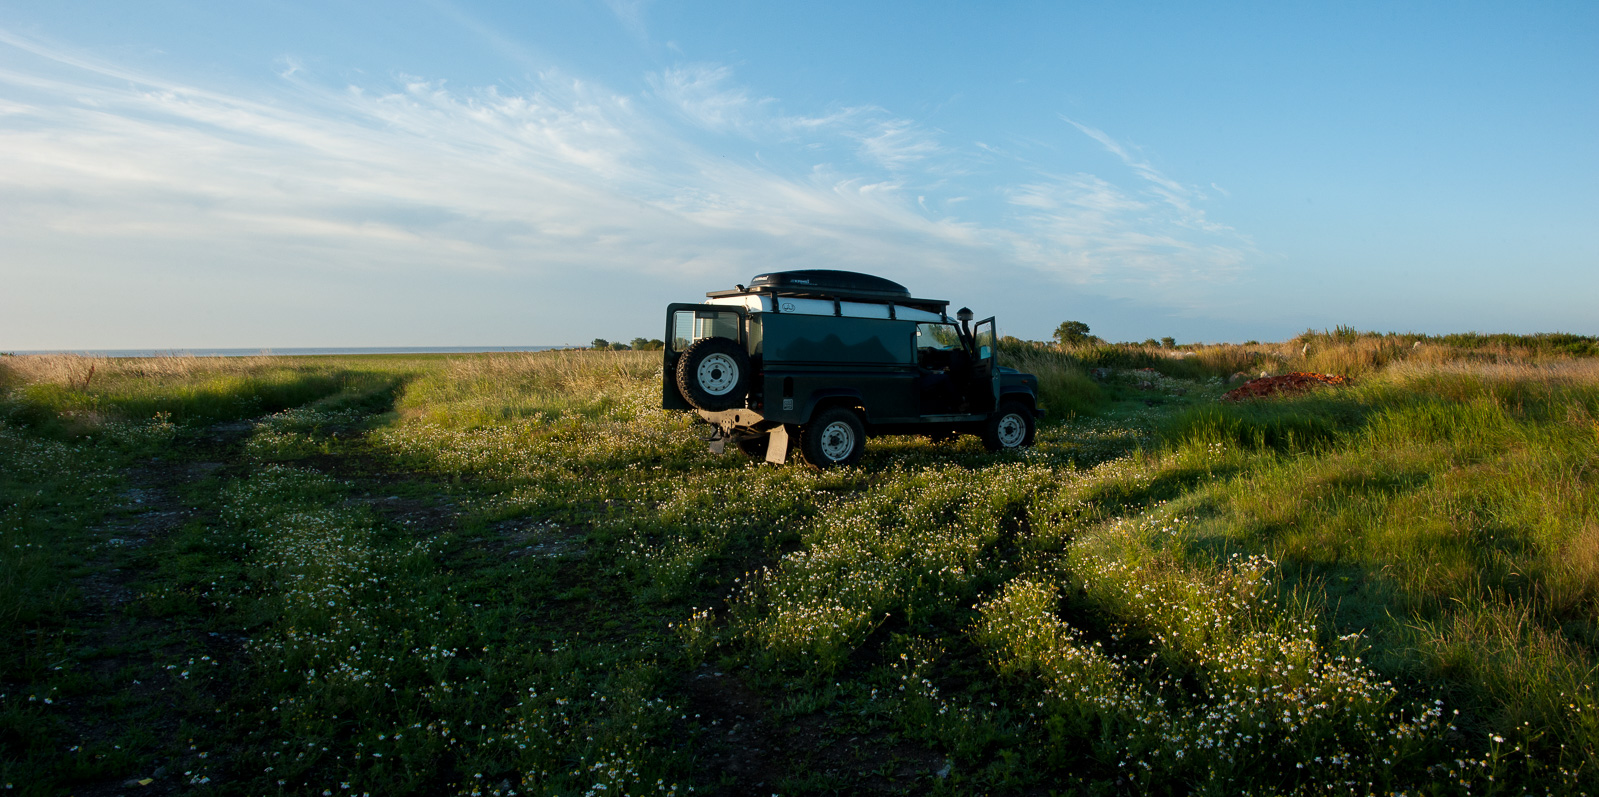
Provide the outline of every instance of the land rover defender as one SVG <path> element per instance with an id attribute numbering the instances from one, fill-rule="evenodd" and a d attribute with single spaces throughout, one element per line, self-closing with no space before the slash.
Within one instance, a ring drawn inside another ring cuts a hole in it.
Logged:
<path id="1" fill-rule="evenodd" d="M 951 319 L 947 301 L 912 298 L 905 287 L 883 278 L 846 271 L 802 270 L 757 275 L 748 286 L 708 293 L 705 303 L 671 303 L 667 309 L 661 405 L 666 409 L 691 410 L 713 426 L 713 448 L 732 442 L 747 454 L 781 464 L 795 447 L 805 462 L 820 468 L 857 463 L 870 436 L 921 434 L 940 442 L 964 434 L 978 435 L 990 451 L 1032 445 L 1039 409 L 1036 377 L 998 365 L 993 317 L 972 324 L 973 313 L 964 307 Z"/>

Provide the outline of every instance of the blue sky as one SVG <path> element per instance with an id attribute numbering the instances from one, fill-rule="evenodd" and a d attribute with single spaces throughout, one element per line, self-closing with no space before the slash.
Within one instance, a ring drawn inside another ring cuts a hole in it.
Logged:
<path id="1" fill-rule="evenodd" d="M 1070 4 L 589 2 L 7 2 L 0 16 L 0 349 L 562 344 L 660 334 L 664 307 L 775 269 L 825 267 L 869 271 L 999 318 L 1002 332 L 1041 340 L 1069 318 L 1112 340 L 1271 341 L 1341 324 L 1383 331 L 1599 331 L 1599 3 Z"/>

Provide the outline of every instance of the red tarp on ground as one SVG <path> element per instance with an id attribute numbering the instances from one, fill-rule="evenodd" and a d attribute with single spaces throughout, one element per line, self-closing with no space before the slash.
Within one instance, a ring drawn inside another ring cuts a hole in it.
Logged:
<path id="1" fill-rule="evenodd" d="M 1348 385 L 1349 381 L 1347 377 L 1306 372 L 1295 372 L 1289 374 L 1252 380 L 1237 388 L 1224 394 L 1221 400 L 1234 401 L 1255 398 L 1265 398 L 1277 395 L 1301 393 L 1321 385 Z"/>

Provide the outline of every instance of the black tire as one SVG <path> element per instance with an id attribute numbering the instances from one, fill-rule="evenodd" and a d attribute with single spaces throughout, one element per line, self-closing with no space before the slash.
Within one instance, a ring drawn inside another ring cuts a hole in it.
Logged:
<path id="1" fill-rule="evenodd" d="M 750 436 L 741 436 L 735 435 L 734 439 L 737 449 L 748 457 L 758 460 L 765 460 L 770 449 L 772 436 L 769 432 L 765 434 L 757 434 Z M 798 434 L 791 426 L 785 436 L 787 448 L 785 452 L 785 460 L 793 454 Z"/>
<path id="2" fill-rule="evenodd" d="M 809 423 L 801 427 L 799 445 L 800 453 L 808 464 L 819 469 L 857 464 L 864 452 L 865 434 L 864 427 L 858 415 L 852 409 L 834 408 L 821 412 Z"/>
<path id="3" fill-rule="evenodd" d="M 750 380 L 750 359 L 738 342 L 727 338 L 712 337 L 696 341 L 687 347 L 679 357 L 676 368 L 676 382 L 681 395 L 693 407 L 708 411 L 719 411 L 738 408 L 744 406 Z"/>
<path id="4" fill-rule="evenodd" d="M 735 438 L 737 448 L 744 454 L 754 459 L 764 460 L 767 456 L 772 438 L 771 433 Z M 792 452 L 796 437 L 795 433 L 791 432 L 787 435 L 788 454 Z"/>
<path id="5" fill-rule="evenodd" d="M 764 435 L 757 437 L 739 438 L 736 442 L 737 448 L 744 454 L 753 459 L 764 459 L 768 450 L 770 439 L 770 435 Z"/>
<path id="6" fill-rule="evenodd" d="M 994 413 L 983 423 L 982 440 L 986 450 L 993 452 L 1029 446 L 1033 444 L 1036 430 L 1033 413 L 1026 405 L 1015 401 L 1004 401 Z"/>

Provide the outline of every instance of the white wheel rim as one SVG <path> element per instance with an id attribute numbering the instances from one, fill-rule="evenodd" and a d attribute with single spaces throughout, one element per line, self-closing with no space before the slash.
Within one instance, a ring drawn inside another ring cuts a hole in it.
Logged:
<path id="1" fill-rule="evenodd" d="M 730 355 L 715 353 L 704 358 L 698 366 L 696 374 L 699 385 L 706 393 L 717 396 L 724 395 L 733 390 L 738 380 L 738 365 Z"/>
<path id="2" fill-rule="evenodd" d="M 823 455 L 832 461 L 840 461 L 848 457 L 856 445 L 856 436 L 852 427 L 844 421 L 836 421 L 829 424 L 822 429 L 820 436 L 820 445 Z"/>
<path id="3" fill-rule="evenodd" d="M 1025 438 L 1026 428 L 1025 420 L 1016 413 L 1008 413 L 999 420 L 997 429 L 999 441 L 1003 447 L 1010 448 L 1020 446 Z"/>

